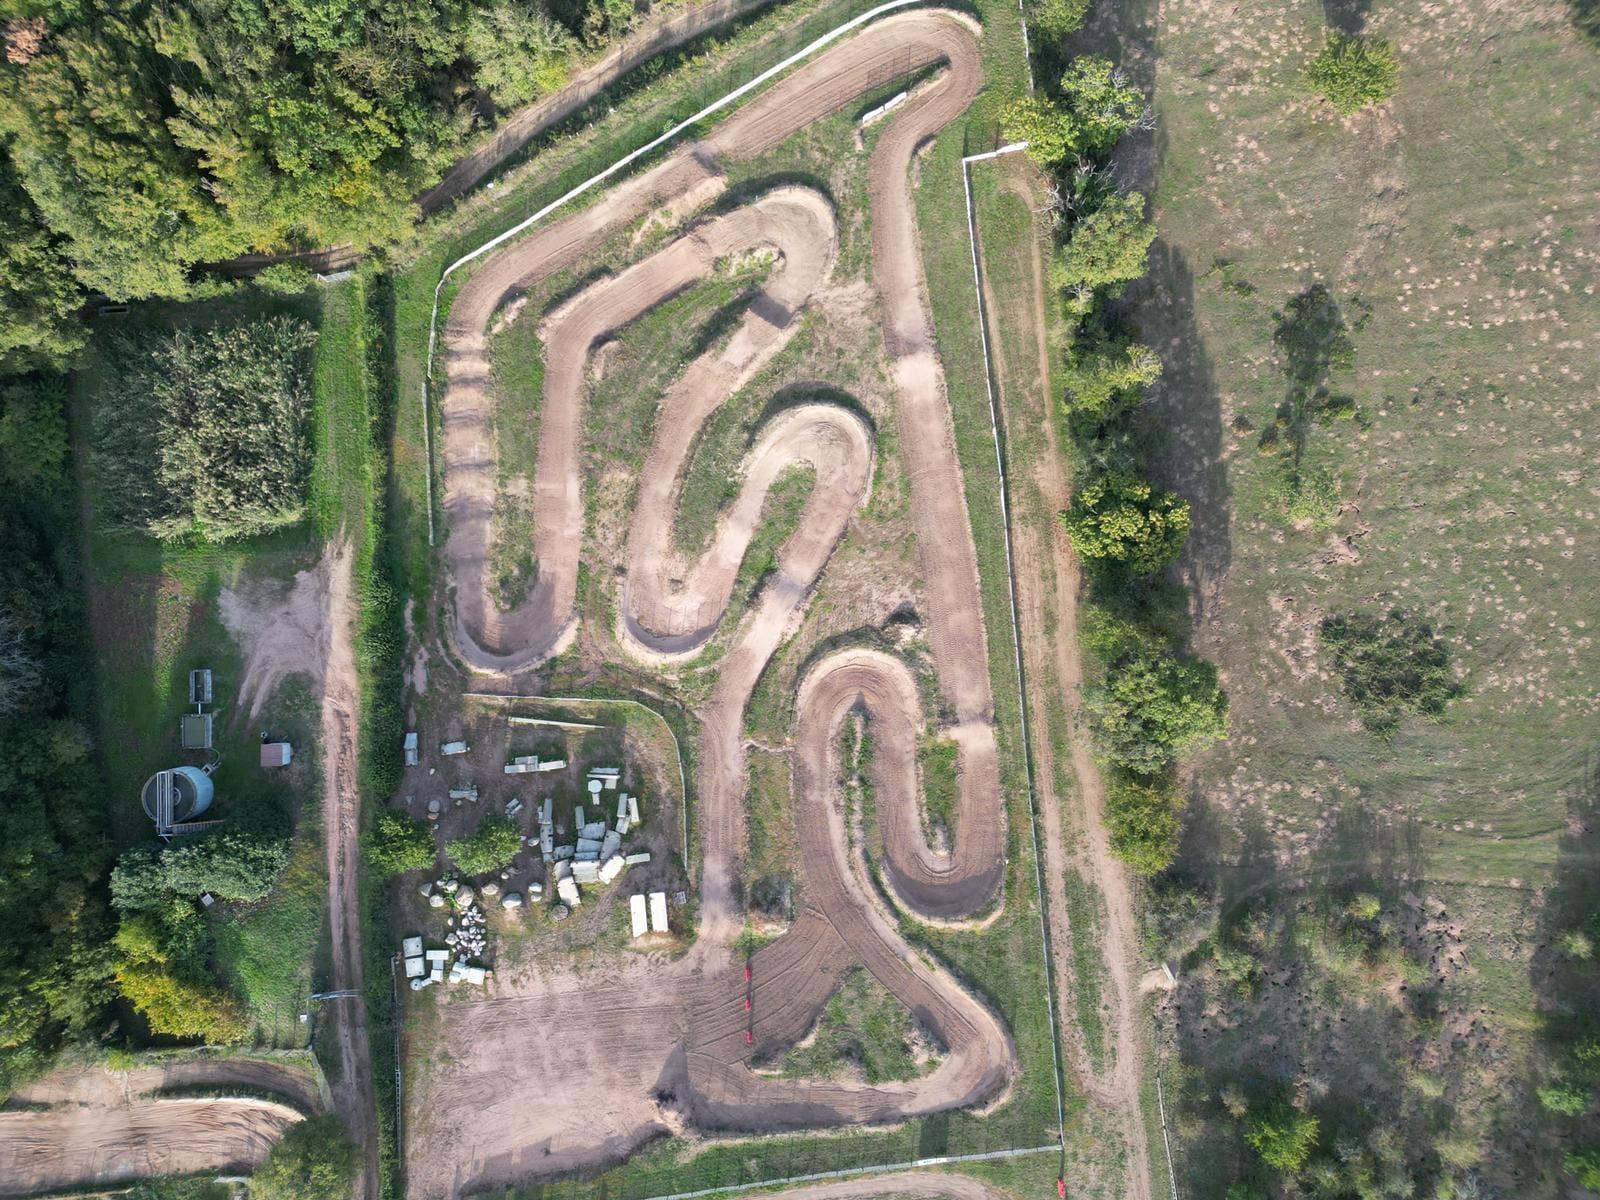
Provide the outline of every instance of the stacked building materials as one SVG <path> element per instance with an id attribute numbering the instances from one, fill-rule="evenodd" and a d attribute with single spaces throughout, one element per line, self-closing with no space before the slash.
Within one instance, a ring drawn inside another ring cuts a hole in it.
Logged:
<path id="1" fill-rule="evenodd" d="M 475 804 L 479 802 L 479 790 L 474 783 L 449 789 L 448 796 L 452 801 L 459 802 L 465 800 Z"/>

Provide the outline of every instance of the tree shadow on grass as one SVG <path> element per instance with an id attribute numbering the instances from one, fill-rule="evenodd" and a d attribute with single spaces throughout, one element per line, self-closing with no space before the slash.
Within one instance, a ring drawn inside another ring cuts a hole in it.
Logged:
<path id="1" fill-rule="evenodd" d="M 1124 303 L 1145 340 L 1163 359 L 1163 375 L 1151 389 L 1144 425 L 1157 433 L 1152 455 L 1153 474 L 1191 503 L 1192 528 L 1181 565 L 1194 589 L 1201 621 L 1214 614 L 1224 579 L 1231 564 L 1231 489 L 1224 454 L 1225 442 L 1220 397 L 1213 364 L 1196 321 L 1194 274 L 1184 252 L 1159 238 L 1151 248 L 1147 275 L 1131 288 Z"/>
<path id="2" fill-rule="evenodd" d="M 1371 5 L 1371 0 L 1321 0 L 1326 23 L 1333 32 L 1349 36 L 1356 36 L 1363 32 Z"/>

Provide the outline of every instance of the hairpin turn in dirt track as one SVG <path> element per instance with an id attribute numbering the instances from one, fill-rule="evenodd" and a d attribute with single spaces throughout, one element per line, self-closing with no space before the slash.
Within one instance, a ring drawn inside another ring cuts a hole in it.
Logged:
<path id="1" fill-rule="evenodd" d="M 577 631 L 576 589 L 584 518 L 580 450 L 586 365 L 602 339 L 707 275 L 722 258 L 766 248 L 777 262 L 727 339 L 690 364 L 664 393 L 637 492 L 618 607 L 616 644 L 645 663 L 693 657 L 724 623 L 736 574 L 773 481 L 785 467 L 807 464 L 818 478 L 772 575 L 739 625 L 701 718 L 697 779 L 702 860 L 699 938 L 683 960 L 628 969 L 597 992 L 545 979 L 518 992 L 452 1007 L 453 1042 L 506 1046 L 516 1024 L 558 1028 L 582 1012 L 599 1053 L 581 1064 L 530 1037 L 511 1044 L 492 1085 L 461 1069 L 433 1082 L 429 1122 L 412 1132 L 410 1185 L 414 1195 L 453 1193 L 619 1157 L 681 1119 L 701 1129 L 774 1130 L 889 1121 L 997 1100 L 1018 1071 L 1016 1051 L 1002 1022 L 947 971 L 914 952 L 851 859 L 837 793 L 839 731 L 852 712 L 864 714 L 874 735 L 872 771 L 887 883 L 896 903 L 924 922 L 961 924 L 1002 905 L 1005 823 L 977 564 L 922 265 L 911 180 L 914 152 L 969 107 L 982 82 L 977 27 L 948 10 L 915 10 L 873 23 L 775 85 L 708 135 L 577 212 L 497 248 L 459 289 L 446 326 L 441 448 L 455 652 L 475 671 L 506 677 L 537 666 L 570 644 Z M 923 705 L 910 669 L 891 654 L 856 648 L 823 655 L 800 682 L 792 766 L 805 907 L 787 933 L 754 955 L 750 1011 L 732 946 L 743 924 L 733 881 L 743 833 L 745 710 L 763 669 L 796 624 L 873 480 L 876 443 L 866 421 L 843 405 L 813 402 L 782 410 L 762 427 L 742 468 L 739 493 L 700 558 L 681 562 L 670 540 L 685 461 L 704 422 L 782 348 L 835 265 L 838 217 L 826 195 L 788 183 L 689 223 L 676 239 L 618 273 L 584 286 L 543 320 L 546 367 L 533 486 L 537 577 L 523 604 L 504 612 L 492 601 L 488 569 L 496 486 L 488 342 L 498 312 L 629 224 L 656 212 L 675 225 L 725 195 L 728 165 L 755 158 L 899 72 L 939 71 L 892 114 L 869 163 L 872 267 L 894 397 L 896 441 L 908 482 L 939 702 L 960 752 L 960 801 L 952 852 L 932 848 L 920 821 L 916 750 Z M 930 1075 L 886 1084 L 770 1078 L 750 1070 L 751 1061 L 802 1038 L 852 963 L 859 963 L 933 1032 L 948 1053 Z M 508 1075 L 538 1082 L 537 1112 L 504 1083 Z"/>

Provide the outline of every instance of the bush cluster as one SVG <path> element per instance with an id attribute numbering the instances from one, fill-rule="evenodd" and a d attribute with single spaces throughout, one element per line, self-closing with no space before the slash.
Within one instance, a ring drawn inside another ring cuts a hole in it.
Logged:
<path id="1" fill-rule="evenodd" d="M 411 871 L 428 869 L 435 863 L 436 853 L 433 829 L 427 821 L 414 818 L 390 808 L 382 808 L 378 812 L 372 827 L 364 836 L 364 855 L 369 865 L 378 873 L 387 877 Z"/>
<path id="2" fill-rule="evenodd" d="M 196 902 L 204 892 L 225 900 L 251 902 L 266 898 L 289 859 L 288 840 L 222 830 L 165 847 L 139 846 L 124 852 L 111 873 L 110 891 L 122 921 L 114 940 L 114 966 L 118 988 L 147 1019 L 153 1033 L 184 1037 L 200 1037 L 211 1043 L 236 1042 L 246 1035 L 243 1008 L 212 981 L 210 932 Z"/>
<path id="3" fill-rule="evenodd" d="M 1139 414 L 1146 388 L 1160 376 L 1160 359 L 1121 318 L 1114 305 L 1127 284 L 1143 275 L 1156 232 L 1141 194 L 1116 190 L 1101 162 L 1120 137 L 1146 119 L 1143 97 L 1108 60 L 1084 56 L 1068 62 L 1048 92 L 1022 99 L 1004 111 L 1003 132 L 1009 140 L 1027 139 L 1033 159 L 1056 176 L 1063 201 L 1062 242 L 1053 258 L 1050 276 L 1071 329 L 1062 402 L 1080 466 L 1071 506 L 1060 518 L 1090 578 L 1086 619 L 1099 625 L 1100 682 L 1088 689 L 1085 705 L 1102 755 L 1110 766 L 1106 818 L 1113 851 L 1139 874 L 1154 875 L 1168 866 L 1176 855 L 1182 803 L 1175 779 L 1176 760 L 1226 733 L 1227 707 L 1214 667 L 1182 653 L 1182 602 L 1161 578 L 1181 553 L 1192 523 L 1188 502 L 1149 479 Z M 1048 6 L 1050 33 L 1058 38 L 1082 21 L 1083 5 L 1064 21 L 1060 4 Z"/>
<path id="4" fill-rule="evenodd" d="M 1405 716 L 1414 714 L 1435 720 L 1441 718 L 1448 703 L 1464 690 L 1453 674 L 1450 649 L 1427 622 L 1394 609 L 1385 615 L 1357 612 L 1326 617 L 1319 627 L 1320 641 L 1332 659 L 1346 697 L 1355 705 L 1367 730 L 1383 735 L 1394 734 Z"/>
<path id="5" fill-rule="evenodd" d="M 1307 69 L 1307 76 L 1315 89 L 1340 112 L 1348 116 L 1369 106 L 1382 103 L 1393 94 L 1398 77 L 1398 60 L 1390 43 L 1380 38 L 1335 34 Z"/>
<path id="6" fill-rule="evenodd" d="M 465 874 L 473 876 L 487 874 L 505 868 L 521 849 L 521 832 L 515 821 L 501 814 L 490 814 L 482 819 L 474 833 L 467 837 L 453 840 L 446 845 L 446 852 L 451 861 Z"/>

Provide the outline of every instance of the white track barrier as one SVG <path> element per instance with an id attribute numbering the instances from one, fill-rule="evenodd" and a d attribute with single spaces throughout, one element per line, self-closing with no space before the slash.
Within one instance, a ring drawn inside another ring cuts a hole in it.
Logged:
<path id="1" fill-rule="evenodd" d="M 520 222 L 447 265 L 434 291 L 426 361 L 421 390 L 421 409 L 426 456 L 428 535 L 429 546 L 435 545 L 435 535 L 429 387 L 436 348 L 439 301 L 445 283 L 456 270 L 514 238 L 559 209 L 674 139 L 697 123 L 721 111 L 849 33 L 889 13 L 924 3 L 928 0 L 889 0 L 828 31 L 795 53 L 688 117 L 646 144 L 625 155 Z"/>

